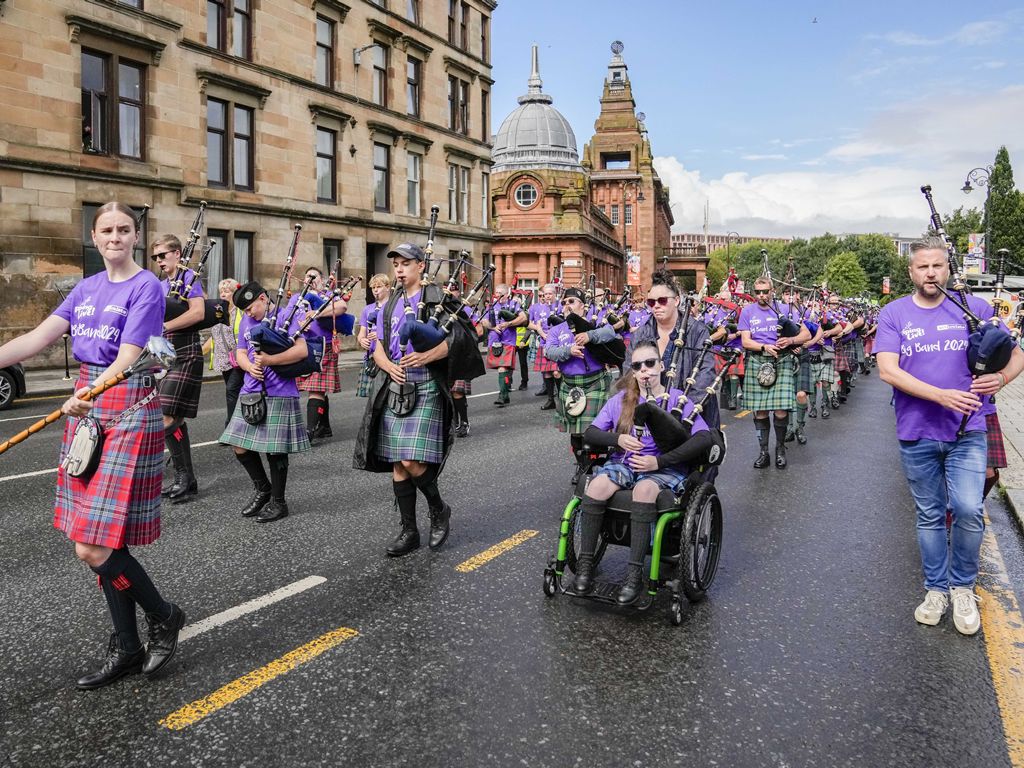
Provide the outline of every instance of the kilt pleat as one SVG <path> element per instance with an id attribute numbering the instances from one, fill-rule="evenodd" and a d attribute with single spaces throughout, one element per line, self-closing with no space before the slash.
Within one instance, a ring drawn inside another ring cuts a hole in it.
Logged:
<path id="1" fill-rule="evenodd" d="M 414 410 L 406 416 L 398 417 L 385 405 L 379 422 L 376 449 L 377 456 L 383 461 L 390 462 L 412 460 L 428 463 L 441 463 L 444 458 L 444 406 L 438 385 L 433 379 L 417 383 L 417 401 Z"/>
<path id="2" fill-rule="evenodd" d="M 547 358 L 543 353 L 543 347 L 538 347 L 536 353 L 532 369 L 534 372 L 545 373 L 552 373 L 557 371 L 558 367 L 557 363 Z"/>
<path id="3" fill-rule="evenodd" d="M 556 425 L 560 432 L 581 433 L 591 424 L 607 401 L 609 380 L 605 370 L 594 373 L 574 376 L 564 374 L 558 379 L 556 405 Z M 578 416 L 571 416 L 565 413 L 565 401 L 570 390 L 577 385 L 584 390 L 586 398 L 585 410 Z"/>
<path id="4" fill-rule="evenodd" d="M 371 379 L 368 373 L 365 365 L 363 365 L 360 370 L 357 386 L 357 396 L 363 398 L 368 397 L 370 391 Z"/>
<path id="5" fill-rule="evenodd" d="M 776 368 L 777 375 L 775 384 L 771 387 L 762 387 L 757 380 L 757 373 L 764 362 L 771 359 L 770 356 L 757 353 L 748 353 L 743 388 L 743 407 L 752 411 L 794 411 L 796 406 L 795 387 L 795 358 L 791 355 L 781 355 Z"/>
<path id="6" fill-rule="evenodd" d="M 813 386 L 812 371 L 812 365 L 808 355 L 804 354 L 800 356 L 798 364 L 798 372 L 796 378 L 796 392 L 810 392 Z"/>
<path id="7" fill-rule="evenodd" d="M 504 345 L 501 356 L 496 356 L 491 352 L 491 348 L 489 345 L 486 360 L 486 367 L 492 369 L 505 368 L 514 371 L 517 358 L 516 346 L 512 345 Z"/>
<path id="8" fill-rule="evenodd" d="M 837 373 L 851 370 L 852 350 L 849 344 L 834 343 L 835 355 L 834 368 Z"/>
<path id="9" fill-rule="evenodd" d="M 325 339 L 324 354 L 322 361 L 321 371 L 314 373 L 296 380 L 299 391 L 314 392 L 337 393 L 341 391 L 339 372 L 338 368 L 339 354 L 335 352 L 329 339 Z"/>
<path id="10" fill-rule="evenodd" d="M 833 359 L 823 360 L 818 363 L 811 363 L 811 375 L 813 382 L 820 382 L 830 384 L 834 383 L 836 378 L 835 373 Z"/>
<path id="11" fill-rule="evenodd" d="M 994 412 L 986 415 L 987 445 L 987 467 L 992 468 L 1004 468 L 1008 466 L 1007 456 L 1000 424 L 997 413 Z"/>
<path id="12" fill-rule="evenodd" d="M 739 377 L 743 377 L 745 372 L 744 357 L 741 353 L 728 368 L 725 375 L 727 377 L 735 376 Z M 716 373 L 720 373 L 725 363 L 725 358 L 716 352 L 715 357 L 715 367 Z"/>
<path id="13" fill-rule="evenodd" d="M 168 334 L 167 338 L 173 344 L 176 354 L 176 359 L 160 383 L 160 406 L 164 415 L 173 417 L 194 418 L 198 415 L 198 404 L 200 400 L 204 360 L 199 335 L 195 332 Z"/>
<path id="14" fill-rule="evenodd" d="M 459 393 L 465 395 L 472 395 L 472 384 L 470 380 L 457 379 L 452 382 L 449 390 L 454 394 Z"/>
<path id="15" fill-rule="evenodd" d="M 260 425 L 249 425 L 242 416 L 240 400 L 234 411 L 218 442 L 253 451 L 264 453 L 294 453 L 308 451 L 310 447 L 307 430 L 300 408 L 299 397 L 267 397 L 267 416 Z"/>
<path id="16" fill-rule="evenodd" d="M 105 432 L 99 468 L 87 479 L 71 477 L 62 469 L 58 468 L 54 526 L 75 542 L 115 548 L 153 543 L 161 534 L 161 487 L 163 467 L 163 431 L 159 399 L 155 399 Z M 91 414 L 103 424 L 147 395 L 152 387 L 144 387 L 142 377 L 133 377 L 106 392 L 96 400 Z M 82 364 L 75 391 L 99 377 L 106 367 Z M 69 446 L 78 420 L 69 416 L 65 423 L 60 454 L 61 464 Z"/>
<path id="17" fill-rule="evenodd" d="M 863 363 L 865 358 L 864 349 L 864 341 L 859 335 L 853 339 L 853 360 L 858 364 Z"/>

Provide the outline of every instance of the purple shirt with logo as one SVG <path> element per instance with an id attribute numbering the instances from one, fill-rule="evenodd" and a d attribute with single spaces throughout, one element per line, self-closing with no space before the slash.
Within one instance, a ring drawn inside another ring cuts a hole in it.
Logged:
<path id="1" fill-rule="evenodd" d="M 912 295 L 890 302 L 880 313 L 874 351 L 899 354 L 899 367 L 920 380 L 939 388 L 969 390 L 972 380 L 967 361 L 968 329 L 962 313 L 951 301 L 945 299 L 935 308 L 923 308 L 914 303 Z M 931 401 L 918 398 L 894 388 L 897 434 L 900 440 L 929 439 L 939 441 L 955 441 L 962 415 Z M 994 314 L 991 305 L 973 296 L 968 296 L 968 307 L 983 320 Z M 984 414 L 979 411 L 971 415 L 966 426 L 967 431 L 986 431 Z"/>
<path id="2" fill-rule="evenodd" d="M 365 328 L 368 333 L 376 333 L 376 321 L 380 311 L 383 309 L 383 305 L 375 302 L 365 306 L 360 315 L 358 323 L 360 327 Z M 369 348 L 367 351 L 367 356 L 371 356 L 376 348 L 377 341 L 371 339 Z"/>
<path id="3" fill-rule="evenodd" d="M 411 296 L 406 296 L 394 302 L 391 315 L 390 330 L 391 334 L 387 354 L 392 361 L 397 362 L 403 353 L 399 337 L 402 326 L 407 320 L 406 307 L 410 307 L 415 312 L 421 291 L 417 292 Z M 383 309 L 378 313 L 374 329 L 378 337 L 381 341 L 385 338 L 384 327 L 386 318 Z M 414 352 L 411 341 L 406 346 L 405 353 Z M 407 318 L 411 321 L 414 319 L 414 315 Z"/>
<path id="4" fill-rule="evenodd" d="M 536 303 L 531 306 L 528 311 L 528 318 L 531 323 L 538 324 L 546 334 L 550 328 L 548 321 L 548 317 L 556 311 L 555 305 L 549 305 L 540 303 Z M 538 350 L 544 346 L 544 341 L 542 337 L 538 336 L 537 343 Z"/>
<path id="5" fill-rule="evenodd" d="M 267 396 L 274 397 L 298 397 L 299 393 L 295 379 L 281 378 L 272 367 L 266 367 L 264 371 L 264 379 L 266 386 Z M 251 343 L 250 332 L 259 323 L 246 314 L 242 319 L 239 330 L 238 349 L 245 351 L 250 362 L 254 362 L 254 351 Z M 246 371 L 241 393 L 246 394 L 261 391 L 262 387 L 259 381 Z M 300 309 L 292 319 L 287 330 L 289 336 L 298 330 L 304 316 Z M 279 319 L 280 324 L 279 329 L 284 332 L 283 324 L 288 315 L 282 310 Z M 273 307 L 269 307 L 268 312 L 269 318 Z"/>
<path id="6" fill-rule="evenodd" d="M 751 340 L 758 344 L 772 345 L 778 341 L 777 330 L 779 316 L 787 316 L 790 310 L 789 306 L 783 303 L 763 307 L 755 302 L 744 307 L 739 319 L 738 326 L 738 331 L 749 330 Z"/>
<path id="7" fill-rule="evenodd" d="M 69 322 L 73 356 L 81 362 L 108 367 L 116 359 L 120 346 L 125 343 L 145 347 L 150 337 L 162 335 L 165 297 L 160 281 L 149 271 L 143 270 L 127 280 L 120 282 L 111 282 L 104 270 L 79 282 L 53 314 Z"/>
<path id="8" fill-rule="evenodd" d="M 594 427 L 606 431 L 615 431 L 621 414 L 625 392 L 622 391 L 610 398 L 592 423 Z M 657 456 L 661 453 L 647 428 L 633 425 L 630 434 L 639 439 L 643 446 L 638 452 L 625 452 L 617 448 L 610 455 L 611 459 L 620 461 L 630 454 L 646 456 Z M 674 388 L 669 390 L 668 410 L 674 408 L 683 396 L 682 391 Z M 708 426 L 701 416 L 696 416 L 690 435 L 709 430 Z M 682 410 L 682 419 L 687 417 L 694 411 L 694 403 L 686 398 Z M 646 402 L 646 398 L 641 394 L 639 398 L 640 403 Z"/>
<path id="9" fill-rule="evenodd" d="M 583 349 L 584 357 L 580 358 L 572 356 L 567 360 L 558 363 L 560 371 L 566 375 L 585 375 L 604 370 L 604 365 L 595 360 L 588 348 L 584 345 Z M 566 322 L 549 329 L 548 338 L 548 345 L 553 346 L 570 346 L 574 343 L 575 335 Z"/>

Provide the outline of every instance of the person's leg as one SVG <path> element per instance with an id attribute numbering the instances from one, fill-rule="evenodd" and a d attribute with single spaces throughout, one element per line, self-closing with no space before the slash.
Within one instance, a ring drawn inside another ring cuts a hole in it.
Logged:
<path id="1" fill-rule="evenodd" d="M 528 387 L 529 374 L 528 367 L 528 363 L 529 347 L 517 347 L 517 351 L 520 369 L 520 381 L 519 390 L 526 390 Z"/>
<path id="2" fill-rule="evenodd" d="M 544 383 L 545 394 L 547 395 L 547 399 L 541 407 L 541 410 L 552 410 L 556 408 L 555 398 L 556 380 L 552 374 L 545 374 Z"/>
<path id="3" fill-rule="evenodd" d="M 756 411 L 753 421 L 759 446 L 759 454 L 753 465 L 757 469 L 767 467 L 770 462 L 769 446 L 770 428 L 770 423 L 767 411 Z"/>
<path id="4" fill-rule="evenodd" d="M 653 525 L 657 518 L 656 500 L 661 487 L 656 483 L 645 479 L 636 483 L 633 488 L 633 500 L 630 524 L 630 549 L 626 580 L 618 592 L 617 601 L 620 605 L 628 605 L 634 603 L 640 596 L 643 590 L 644 578 L 643 567 L 650 544 Z"/>
<path id="5" fill-rule="evenodd" d="M 619 488 L 607 475 L 597 475 L 590 482 L 580 505 L 580 538 L 574 582 L 574 590 L 580 594 L 587 594 L 593 589 L 593 579 L 594 557 L 600 536 L 607 501 Z"/>
<path id="6" fill-rule="evenodd" d="M 310 392 L 307 401 L 307 431 L 308 435 L 311 440 L 320 436 L 320 425 L 325 411 L 324 396 L 320 393 Z"/>
<path id="7" fill-rule="evenodd" d="M 416 488 L 402 462 L 395 462 L 393 466 L 392 480 L 395 499 L 395 505 L 399 511 L 401 526 L 399 533 L 386 549 L 387 556 L 399 557 L 407 554 L 419 548 L 420 542 L 416 519 Z"/>
<path id="8" fill-rule="evenodd" d="M 248 501 L 241 510 L 241 515 L 245 517 L 251 517 L 259 514 L 271 499 L 272 486 L 265 470 L 259 453 L 236 447 L 234 449 L 236 458 L 246 471 L 253 484 L 253 492 Z"/>
<path id="9" fill-rule="evenodd" d="M 971 432 L 955 442 L 945 458 L 945 476 L 949 503 L 953 516 L 951 535 L 952 554 L 950 572 L 950 586 L 973 588 L 977 577 L 984 524 L 983 492 L 985 481 L 986 457 L 986 438 L 983 432 Z"/>
<path id="10" fill-rule="evenodd" d="M 428 504 L 428 512 L 431 523 L 430 527 L 429 548 L 435 549 L 441 546 L 449 536 L 451 507 L 442 500 L 437 484 L 439 464 L 428 464 L 416 461 L 402 462 L 409 474 L 411 482 L 424 496 Z"/>
<path id="11" fill-rule="evenodd" d="M 266 454 L 270 472 L 271 492 L 271 501 L 263 509 L 256 518 L 256 522 L 263 523 L 275 521 L 288 515 L 289 513 L 285 497 L 289 463 L 288 453 Z"/>
<path id="12" fill-rule="evenodd" d="M 242 386 L 244 382 L 244 373 L 240 367 L 234 367 L 225 373 L 225 392 L 227 411 L 226 426 L 235 410 Z"/>
<path id="13" fill-rule="evenodd" d="M 785 438 L 790 419 L 790 412 L 778 410 L 774 412 L 774 429 L 776 436 L 776 467 L 780 469 L 785 469 L 787 465 L 785 442 Z"/>
<path id="14" fill-rule="evenodd" d="M 915 503 L 917 536 L 924 575 L 924 589 L 947 593 L 949 588 L 949 558 L 946 529 L 947 487 L 944 444 L 936 441 L 923 439 L 914 441 L 900 441 L 901 460 L 910 491 Z"/>
<path id="15" fill-rule="evenodd" d="M 796 424 L 794 432 L 797 442 L 801 445 L 806 444 L 807 439 L 804 433 L 804 428 L 806 424 L 806 418 L 808 411 L 808 393 L 800 390 L 797 394 Z"/>
<path id="16" fill-rule="evenodd" d="M 511 380 L 508 370 L 504 367 L 498 367 L 498 383 L 499 391 L 498 398 L 493 404 L 499 406 L 503 406 L 509 402 L 509 396 Z"/>

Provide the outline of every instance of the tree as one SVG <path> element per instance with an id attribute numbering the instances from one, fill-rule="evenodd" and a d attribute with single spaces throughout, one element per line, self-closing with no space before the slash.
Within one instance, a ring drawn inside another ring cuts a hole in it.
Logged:
<path id="1" fill-rule="evenodd" d="M 987 255 L 991 258 L 999 248 L 1008 248 L 1012 255 L 1019 257 L 1024 256 L 1024 204 L 1021 193 L 1015 188 L 1012 168 L 1006 147 L 1002 146 L 997 152 L 989 180 L 988 203 L 985 214 L 993 242 L 987 245 Z"/>
<path id="2" fill-rule="evenodd" d="M 833 256 L 825 266 L 824 275 L 830 291 L 846 296 L 858 295 L 868 288 L 868 276 L 859 261 L 856 252 L 846 251 Z"/>
<path id="3" fill-rule="evenodd" d="M 709 288 L 709 293 L 713 294 L 717 292 L 726 278 L 726 268 L 724 260 L 719 252 L 711 254 L 707 265 L 706 272 Z"/>
<path id="4" fill-rule="evenodd" d="M 851 244 L 860 264 L 863 268 L 867 277 L 867 288 L 876 296 L 881 295 L 882 278 L 886 276 L 893 277 L 894 263 L 903 262 L 899 257 L 899 252 L 891 238 L 881 234 L 853 235 Z M 898 271 L 906 273 L 905 267 Z"/>
<path id="5" fill-rule="evenodd" d="M 984 232 L 983 212 L 975 208 L 965 210 L 962 205 L 952 213 L 943 216 L 943 226 L 950 238 L 954 243 L 959 254 L 963 255 L 967 252 L 968 242 L 968 234 Z"/>

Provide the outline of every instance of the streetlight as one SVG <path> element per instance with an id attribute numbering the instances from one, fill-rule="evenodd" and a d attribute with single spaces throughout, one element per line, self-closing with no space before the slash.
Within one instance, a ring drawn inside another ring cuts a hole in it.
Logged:
<path id="1" fill-rule="evenodd" d="M 731 265 L 731 241 L 734 235 L 737 240 L 741 237 L 738 232 L 731 231 L 726 234 L 727 246 L 727 260 L 726 258 L 727 276 L 728 276 Z"/>
<path id="2" fill-rule="evenodd" d="M 991 188 L 990 177 L 994 170 L 993 166 L 973 168 L 968 174 L 961 191 L 965 194 L 970 194 L 973 190 L 972 182 L 976 185 L 985 187 L 986 193 L 984 216 L 985 230 L 985 241 L 984 252 L 986 256 L 992 247 L 991 234 L 991 209 L 990 204 Z"/>
<path id="3" fill-rule="evenodd" d="M 628 272 L 629 250 L 627 235 L 628 232 L 626 224 L 625 214 L 628 197 L 627 188 L 633 185 L 637 191 L 636 199 L 637 203 L 642 203 L 646 199 L 641 188 L 641 180 L 637 179 L 624 180 L 622 189 L 623 207 L 623 244 L 625 268 L 624 271 L 624 284 L 628 283 Z M 632 225 L 637 227 L 639 208 L 636 212 L 631 211 Z"/>

